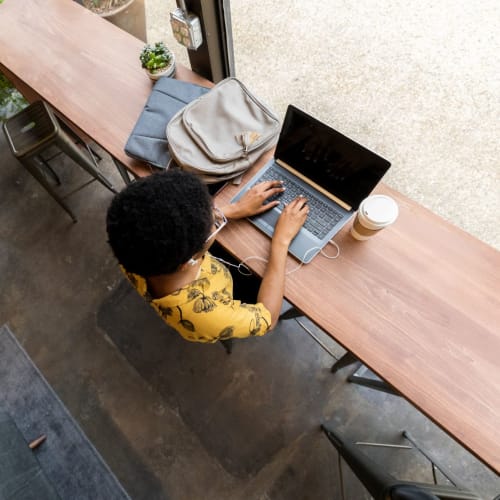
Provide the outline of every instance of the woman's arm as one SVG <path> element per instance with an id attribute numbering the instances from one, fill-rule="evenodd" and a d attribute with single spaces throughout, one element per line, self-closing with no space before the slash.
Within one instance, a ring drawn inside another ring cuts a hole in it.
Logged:
<path id="1" fill-rule="evenodd" d="M 271 244 L 271 250 L 268 263 L 260 286 L 257 300 L 265 305 L 271 314 L 271 329 L 275 326 L 279 317 L 283 299 L 285 282 L 286 262 L 289 245 L 304 223 L 309 211 L 306 198 L 300 197 L 294 200 L 285 207 L 277 222 Z M 266 203 L 267 199 L 284 191 L 281 181 L 268 181 L 257 184 L 252 188 L 237 202 L 220 208 L 228 219 L 238 219 L 264 212 L 279 204 L 278 200 Z"/>
<path id="2" fill-rule="evenodd" d="M 278 321 L 281 309 L 284 294 L 286 261 L 289 245 L 304 223 L 309 212 L 306 198 L 302 197 L 298 197 L 285 207 L 276 225 L 271 244 L 271 250 L 269 259 L 258 294 L 258 302 L 261 302 L 271 312 L 271 330 L 275 326 Z"/>

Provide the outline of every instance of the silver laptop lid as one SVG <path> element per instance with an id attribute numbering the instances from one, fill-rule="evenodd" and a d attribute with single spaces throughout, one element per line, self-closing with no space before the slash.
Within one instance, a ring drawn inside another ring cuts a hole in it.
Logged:
<path id="1" fill-rule="evenodd" d="M 292 105 L 288 105 L 287 111 L 276 148 L 275 159 L 285 163 L 351 207 L 356 210 L 363 199 L 367 197 L 383 176 L 390 166 L 390 162 L 381 157 Z"/>

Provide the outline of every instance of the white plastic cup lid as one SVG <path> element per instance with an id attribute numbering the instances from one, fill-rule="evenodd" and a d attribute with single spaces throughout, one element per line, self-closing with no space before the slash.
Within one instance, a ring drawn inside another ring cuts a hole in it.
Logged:
<path id="1" fill-rule="evenodd" d="M 374 195 L 364 199 L 359 208 L 362 219 L 362 223 L 379 228 L 392 224 L 398 216 L 399 210 L 397 203 L 391 197 L 384 195 Z"/>

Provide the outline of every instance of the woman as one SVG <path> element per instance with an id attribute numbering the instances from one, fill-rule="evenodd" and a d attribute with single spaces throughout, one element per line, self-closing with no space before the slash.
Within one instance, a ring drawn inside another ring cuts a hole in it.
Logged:
<path id="1" fill-rule="evenodd" d="M 249 190 L 237 203 L 215 208 L 207 187 L 194 175 L 176 168 L 141 179 L 129 185 L 113 199 L 107 213 L 107 229 L 110 246 L 132 284 L 167 323 L 189 341 L 210 342 L 265 334 L 275 326 L 278 320 L 283 298 L 285 278 L 285 265 L 289 245 L 307 218 L 308 210 L 305 198 L 298 198 L 285 207 L 276 226 L 268 262 L 254 303 L 246 303 L 233 296 L 233 280 L 228 269 L 208 252 L 217 234 L 229 220 L 243 218 L 263 212 L 279 204 L 279 200 L 266 203 L 269 198 L 285 190 L 279 181 L 264 182 Z"/>

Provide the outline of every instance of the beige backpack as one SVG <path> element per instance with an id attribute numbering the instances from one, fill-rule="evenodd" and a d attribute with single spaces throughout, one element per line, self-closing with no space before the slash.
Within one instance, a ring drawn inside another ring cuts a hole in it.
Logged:
<path id="1" fill-rule="evenodd" d="M 232 179 L 236 184 L 243 173 L 266 151 L 275 145 L 279 136 L 280 124 L 278 118 L 237 79 L 230 77 L 220 82 L 205 94 L 185 106 L 168 123 L 166 132 L 170 154 L 181 168 L 196 173 L 208 184 Z"/>

